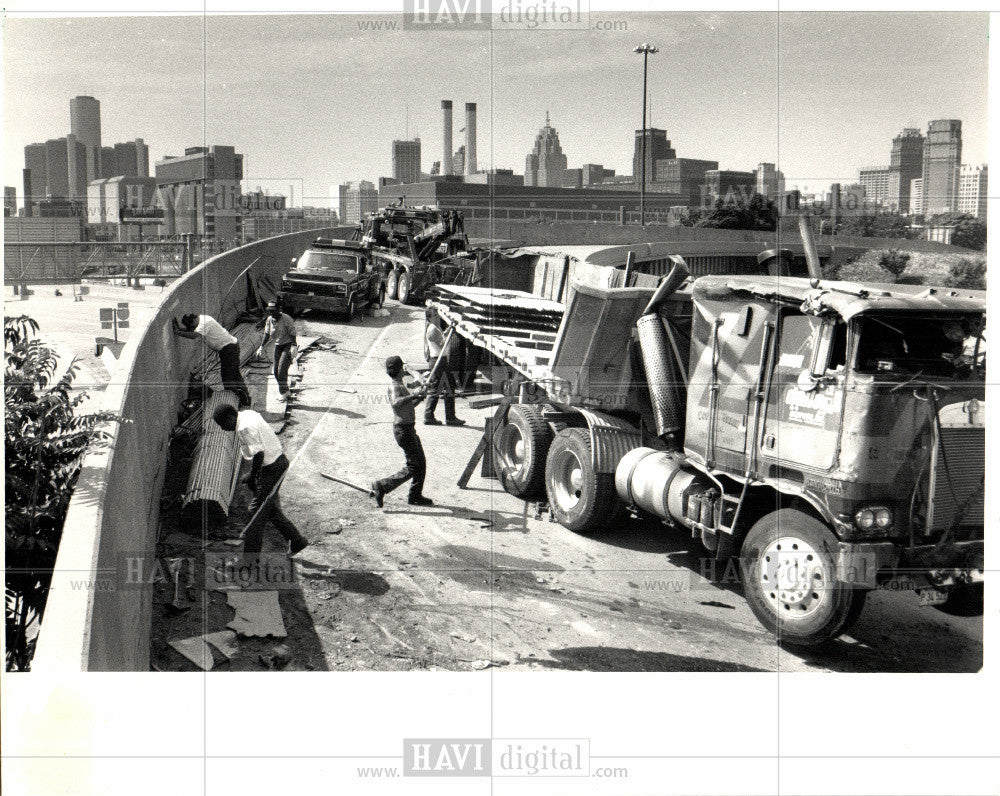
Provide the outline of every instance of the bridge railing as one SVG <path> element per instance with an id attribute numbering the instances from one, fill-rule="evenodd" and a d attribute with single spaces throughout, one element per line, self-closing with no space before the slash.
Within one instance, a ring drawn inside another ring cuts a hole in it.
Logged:
<path id="1" fill-rule="evenodd" d="M 266 275 L 276 285 L 291 263 L 317 235 L 346 237 L 349 227 L 294 233 L 266 239 L 217 255 L 178 279 L 166 291 L 160 305 L 144 327 L 136 329 L 123 350 L 116 371 L 103 396 L 101 408 L 117 413 L 121 420 L 109 425 L 110 445 L 88 452 L 69 508 L 32 668 L 36 671 L 148 671 L 153 592 L 149 580 L 154 561 L 161 491 L 167 462 L 169 438 L 176 423 L 180 403 L 187 395 L 191 369 L 199 347 L 172 334 L 171 318 L 190 312 L 211 314 L 228 325 L 246 305 L 246 280 L 239 275 L 249 267 L 253 277 Z"/>

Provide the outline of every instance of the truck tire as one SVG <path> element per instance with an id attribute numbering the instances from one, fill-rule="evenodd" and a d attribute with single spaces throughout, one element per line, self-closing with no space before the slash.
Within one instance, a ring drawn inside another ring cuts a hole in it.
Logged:
<path id="1" fill-rule="evenodd" d="M 576 532 L 587 533 L 603 529 L 609 519 L 615 512 L 620 502 L 615 491 L 613 474 L 596 472 L 593 464 L 589 429 L 582 428 L 566 428 L 557 433 L 550 444 L 545 467 L 545 485 L 550 508 L 556 520 L 565 527 Z"/>
<path id="2" fill-rule="evenodd" d="M 821 521 L 796 509 L 781 509 L 764 516 L 752 526 L 743 543 L 740 554 L 740 566 L 745 597 L 754 615 L 780 642 L 794 646 L 813 646 L 835 638 L 850 628 L 860 615 L 866 597 L 866 591 L 852 588 L 836 579 L 837 538 Z"/>
<path id="3" fill-rule="evenodd" d="M 934 607 L 946 614 L 953 616 L 966 617 L 982 616 L 984 612 L 984 583 L 965 584 L 953 587 L 949 589 L 947 601 Z"/>
<path id="4" fill-rule="evenodd" d="M 393 300 L 397 299 L 398 279 L 398 271 L 393 270 L 388 273 L 386 281 L 386 294 L 388 298 Z"/>
<path id="5" fill-rule="evenodd" d="M 495 469 L 506 491 L 519 498 L 534 497 L 544 494 L 545 484 L 545 464 L 548 451 L 553 437 L 551 429 L 542 416 L 540 409 L 532 405 L 516 405 L 510 407 L 506 421 L 499 433 L 494 453 Z"/>
<path id="6" fill-rule="evenodd" d="M 345 313 L 347 321 L 349 322 L 353 321 L 357 313 L 356 297 L 353 294 L 349 299 Z"/>
<path id="7" fill-rule="evenodd" d="M 403 270 L 398 273 L 397 288 L 397 296 L 400 303 L 407 304 L 410 297 L 410 276 L 408 272 Z"/>

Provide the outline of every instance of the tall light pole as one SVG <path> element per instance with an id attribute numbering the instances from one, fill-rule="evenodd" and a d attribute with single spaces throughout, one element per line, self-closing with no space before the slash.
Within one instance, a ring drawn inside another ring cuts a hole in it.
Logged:
<path id="1" fill-rule="evenodd" d="M 634 52 L 643 56 L 643 65 L 642 134 L 641 155 L 642 159 L 641 168 L 640 199 L 640 225 L 644 226 L 644 215 L 646 172 L 646 154 L 647 140 L 646 131 L 647 109 L 647 83 L 648 55 L 658 53 L 658 48 L 647 43 L 643 44 L 634 48 Z"/>

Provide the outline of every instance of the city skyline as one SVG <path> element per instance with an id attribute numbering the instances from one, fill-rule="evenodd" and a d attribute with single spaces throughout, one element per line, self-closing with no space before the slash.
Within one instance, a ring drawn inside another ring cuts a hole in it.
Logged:
<path id="1" fill-rule="evenodd" d="M 478 168 L 512 168 L 519 173 L 544 115 L 549 110 L 571 168 L 592 161 L 628 174 L 640 114 L 639 65 L 627 46 L 642 38 L 658 43 L 662 51 L 650 60 L 650 126 L 665 129 L 679 157 L 717 159 L 721 169 L 753 170 L 759 162 L 777 163 L 790 187 L 850 180 L 865 164 L 886 160 L 887 143 L 905 127 L 925 128 L 930 119 L 963 119 L 963 162 L 986 162 L 986 14 L 883 14 L 879 24 L 900 28 L 877 57 L 851 41 L 851 27 L 871 25 L 871 14 L 838 15 L 837 31 L 825 31 L 825 14 L 781 14 L 751 13 L 706 15 L 627 13 L 628 32 L 576 31 L 588 60 L 576 63 L 549 46 L 560 33 L 493 33 L 492 69 L 487 36 L 468 33 L 380 33 L 393 47 L 376 59 L 358 61 L 357 54 L 377 39 L 358 30 L 359 17 L 277 17 L 264 38 L 258 25 L 244 17 L 167 17 L 135 18 L 8 20 L 5 36 L 5 184 L 20 185 L 24 145 L 62 135 L 69 129 L 68 101 L 84 93 L 101 100 L 103 139 L 146 139 L 154 161 L 185 147 L 220 142 L 233 144 L 247 155 L 248 180 L 302 178 L 306 203 L 328 203 L 330 185 L 391 174 L 391 140 L 420 137 L 428 153 L 441 150 L 439 97 L 479 103 Z M 140 65 L 176 86 L 170 97 L 142 90 Z M 144 44 L 136 48 L 79 46 L 101 36 Z M 590 87 L 586 103 L 564 88 L 578 81 Z M 759 47 L 770 36 L 779 47 Z"/>

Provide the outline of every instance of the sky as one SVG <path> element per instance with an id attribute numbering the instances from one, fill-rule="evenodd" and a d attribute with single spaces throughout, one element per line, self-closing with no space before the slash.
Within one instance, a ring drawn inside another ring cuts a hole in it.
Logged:
<path id="1" fill-rule="evenodd" d="M 151 163 L 195 145 L 231 144 L 244 154 L 244 189 L 295 190 L 295 203 L 329 204 L 331 185 L 391 175 L 391 140 L 420 135 L 424 172 L 442 155 L 440 99 L 454 100 L 454 147 L 464 142 L 464 103 L 477 102 L 479 166 L 522 170 L 547 110 L 572 168 L 592 162 L 630 174 L 634 131 L 641 126 L 642 59 L 631 51 L 640 42 L 655 44 L 661 52 L 649 57 L 650 126 L 665 128 L 678 156 L 718 160 L 722 169 L 752 170 L 760 162 L 777 162 L 790 187 L 818 188 L 833 181 L 855 181 L 859 167 L 888 164 L 891 139 L 906 126 L 925 130 L 930 119 L 957 118 L 963 122 L 963 163 L 987 162 L 987 15 L 983 13 L 661 13 L 609 12 L 590 14 L 590 30 L 460 32 L 371 29 L 371 20 L 396 21 L 397 15 L 202 16 L 7 18 L 3 26 L 3 179 L 21 192 L 24 145 L 69 133 L 69 99 L 85 93 L 101 100 L 103 145 L 142 137 L 149 146 Z M 617 30 L 596 30 L 597 21 L 616 23 Z"/>

